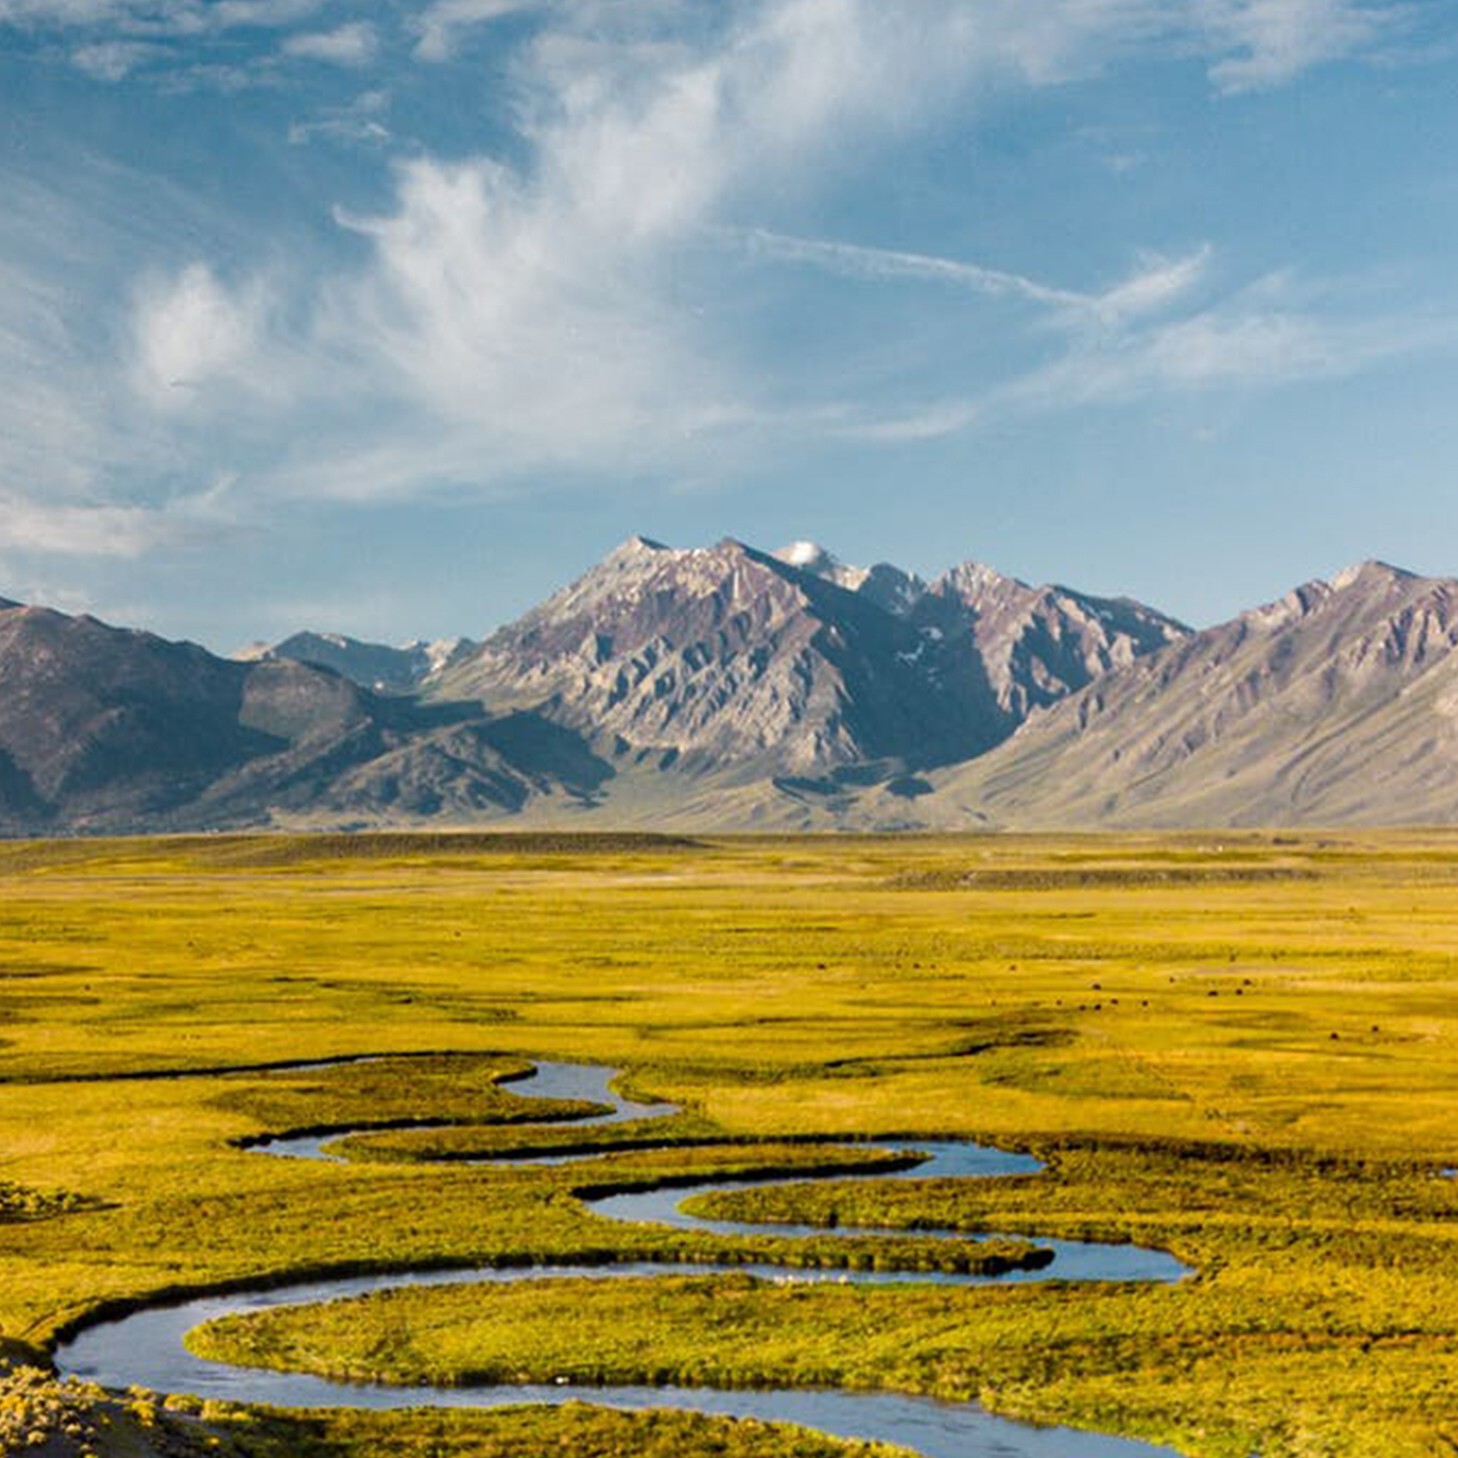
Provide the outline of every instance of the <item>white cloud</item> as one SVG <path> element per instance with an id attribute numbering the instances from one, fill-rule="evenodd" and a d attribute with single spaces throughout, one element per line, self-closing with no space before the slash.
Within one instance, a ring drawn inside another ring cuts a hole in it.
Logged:
<path id="1" fill-rule="evenodd" d="M 1452 341 L 1452 325 L 1429 321 L 1415 327 L 1416 321 L 1343 317 L 1303 309 L 1274 307 L 1238 296 L 1228 303 L 1163 325 L 1131 340 L 1128 346 L 1103 358 L 1072 362 L 1059 373 L 1085 398 L 1120 399 L 1156 391 L 1219 388 L 1259 389 L 1326 378 L 1350 377 L 1386 360 Z"/>
<path id="2" fill-rule="evenodd" d="M 35 494 L 0 486 L 0 553 L 78 557 L 135 559 L 162 545 L 175 545 L 234 530 L 226 501 L 236 482 L 226 475 L 205 488 L 154 503 L 120 503 L 94 499 L 60 502 L 37 498 Z"/>
<path id="3" fill-rule="evenodd" d="M 1212 254 L 1208 244 L 1181 258 L 1167 259 L 1151 254 L 1133 275 L 1087 301 L 1089 312 L 1104 323 L 1112 323 L 1144 316 L 1165 310 L 1184 298 L 1204 280 Z"/>
<path id="4" fill-rule="evenodd" d="M 514 13 L 544 8 L 544 0 L 435 0 L 419 18 L 417 23 L 419 38 L 415 51 L 418 59 L 431 62 L 445 62 L 453 55 L 461 32 L 481 24 L 486 24 Z"/>
<path id="5" fill-rule="evenodd" d="M 202 17 L 202 23 L 209 28 L 221 30 L 240 28 L 274 29 L 290 25 L 311 17 L 324 7 L 325 0 L 212 0 L 210 4 L 189 6 L 189 13 Z"/>
<path id="6" fill-rule="evenodd" d="M 264 290 L 256 283 L 237 293 L 226 290 L 204 263 L 193 263 L 171 280 L 152 279 L 140 290 L 133 317 L 134 360 L 133 379 L 136 389 L 156 406 L 171 409 L 190 403 L 191 397 L 219 378 L 238 378 L 247 372 L 262 338 L 267 301 Z"/>
<path id="7" fill-rule="evenodd" d="M 957 259 L 822 240 L 797 238 L 755 228 L 744 235 L 750 254 L 772 260 L 815 266 L 837 274 L 870 282 L 919 282 L 948 285 L 993 298 L 1015 298 L 1052 309 L 1070 325 L 1096 320 L 1105 324 L 1164 309 L 1195 287 L 1204 275 L 1211 251 L 1204 247 L 1181 259 L 1146 258 L 1136 273 L 1101 293 L 1090 294 L 1040 281 L 1015 273 Z"/>
<path id="8" fill-rule="evenodd" d="M 363 92 L 345 107 L 325 108 L 309 121 L 294 122 L 288 130 L 289 145 L 302 145 L 321 138 L 343 144 L 366 144 L 378 146 L 390 141 L 392 134 L 385 120 L 390 107 L 390 93 L 382 88 Z"/>
<path id="9" fill-rule="evenodd" d="M 1272 275 L 1206 306 L 1151 319 L 1129 315 L 1118 328 L 1095 331 L 1072 340 L 1061 357 L 979 395 L 935 401 L 898 412 L 874 412 L 844 427 L 855 438 L 887 442 L 927 439 L 956 434 L 1013 416 L 1044 415 L 1087 406 L 1118 406 L 1153 398 L 1223 391 L 1264 392 L 1323 380 L 1348 379 L 1398 360 L 1458 346 L 1458 318 L 1358 314 L 1342 308 L 1342 299 L 1300 286 L 1287 275 Z"/>
<path id="10" fill-rule="evenodd" d="M 1049 409 L 1064 401 L 1279 381 L 1330 368 L 1340 342 L 1317 309 L 1190 302 L 1211 289 L 1207 253 L 1141 259 L 1132 276 L 1092 290 L 970 261 L 752 228 L 756 220 L 814 208 L 818 190 L 873 175 L 898 140 L 993 88 L 1051 84 L 1141 50 L 1200 54 L 1225 89 L 1273 83 L 1311 65 L 1368 48 L 1396 12 L 1359 9 L 1351 0 L 1097 0 L 776 0 L 705 6 L 618 0 L 438 0 L 421 14 L 417 55 L 444 60 L 468 28 L 532 8 L 543 22 L 518 48 L 509 86 L 518 133 L 498 156 L 449 161 L 418 154 L 397 166 L 391 205 L 342 221 L 359 236 L 355 263 L 322 281 L 305 266 L 235 283 L 205 260 L 148 274 L 129 301 L 124 358 L 113 372 L 60 350 L 28 388 L 23 365 L 0 356 L 0 384 L 22 387 L 0 410 L 0 426 L 18 426 L 28 456 L 0 440 L 0 491 L 34 465 L 67 482 L 52 515 L 31 509 L 33 539 L 83 540 L 97 523 L 113 527 L 117 543 L 146 541 L 161 508 L 122 503 L 110 519 L 98 486 L 108 460 L 161 462 L 168 479 L 186 478 L 189 462 L 230 450 L 262 464 L 267 489 L 361 497 L 408 494 L 442 484 L 479 488 L 547 469 L 620 476 L 708 471 L 702 462 L 801 429 L 831 431 L 867 414 L 853 384 L 787 382 L 759 358 L 724 276 L 747 261 L 723 248 L 724 238 L 748 239 L 751 258 L 825 269 L 870 283 L 935 284 L 1027 305 L 1047 324 L 1036 346 L 1064 355 L 1004 389 L 883 419 L 870 429 L 888 440 L 963 430 L 996 410 Z M 0 22 L 113 27 L 88 43 L 93 72 L 122 76 L 134 53 L 106 48 L 245 27 L 287 29 L 318 17 L 321 0 L 54 0 L 0 0 Z M 292 55 L 351 65 L 375 54 L 380 34 L 365 20 L 269 42 Z M 289 139 L 387 140 L 383 91 L 292 128 Z M 1295 15 L 1332 19 L 1323 39 L 1302 41 Z M 1377 358 L 1356 332 L 1346 338 L 1350 360 Z"/>
<path id="11" fill-rule="evenodd" d="M 752 229 L 744 237 L 751 256 L 820 267 L 834 273 L 873 282 L 915 281 L 948 284 L 991 297 L 1017 297 L 1039 304 L 1074 307 L 1087 304 L 1085 296 L 1038 282 L 1017 274 L 962 261 L 904 251 L 867 247 L 848 243 L 792 237 L 762 229 Z"/>
<path id="12" fill-rule="evenodd" d="M 123 41 L 107 41 L 77 47 L 71 54 L 72 61 L 78 68 L 99 80 L 114 82 L 120 81 L 138 67 L 167 52 L 162 48 L 145 42 Z"/>
<path id="13" fill-rule="evenodd" d="M 1376 6 L 1353 0 L 1205 0 L 1196 10 L 1199 23 L 1216 46 L 1231 52 L 1212 64 L 1211 77 L 1222 89 L 1232 92 L 1268 88 L 1282 83 L 1315 66 L 1362 54 L 1407 20 L 1406 7 Z"/>
<path id="14" fill-rule="evenodd" d="M 696 427 L 713 408 L 715 392 L 673 314 L 662 306 L 636 252 L 608 227 L 587 228 L 563 210 L 558 196 L 524 197 L 522 179 L 490 163 L 446 165 L 421 160 L 401 168 L 398 210 L 388 217 L 351 222 L 373 245 L 370 271 L 331 290 L 317 320 L 316 347 L 354 373 L 358 393 L 402 406 L 427 425 L 417 433 L 393 420 L 391 444 L 348 451 L 353 491 L 408 486 L 412 456 L 419 476 L 474 481 L 535 464 L 601 464 L 652 455 L 651 440 Z M 413 440 L 398 471 L 393 465 L 402 440 Z"/>
<path id="15" fill-rule="evenodd" d="M 282 49 L 288 56 L 348 67 L 363 67 L 375 59 L 379 48 L 379 38 L 374 26 L 366 22 L 349 22 L 327 32 L 298 33 L 283 41 Z"/>
<path id="16" fill-rule="evenodd" d="M 175 534 L 175 523 L 165 514 L 141 507 L 100 504 L 51 504 L 0 491 L 0 544 L 6 551 L 50 555 L 137 558 Z"/>

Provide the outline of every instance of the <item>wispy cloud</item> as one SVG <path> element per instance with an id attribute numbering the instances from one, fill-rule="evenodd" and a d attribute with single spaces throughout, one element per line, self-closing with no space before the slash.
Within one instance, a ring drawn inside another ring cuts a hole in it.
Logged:
<path id="1" fill-rule="evenodd" d="M 220 457 L 248 470 L 239 491 L 377 498 L 445 488 L 484 490 L 546 470 L 615 479 L 707 472 L 731 450 L 852 419 L 883 440 L 963 430 L 993 414 L 1171 390 L 1261 387 L 1379 362 L 1403 346 L 1396 333 L 1319 307 L 1221 295 L 1207 250 L 1138 258 L 1130 275 L 1093 288 L 975 261 L 776 231 L 788 196 L 808 207 L 859 167 L 871 178 L 895 145 L 952 113 L 966 119 L 987 93 L 1054 84 L 1136 54 L 1200 56 L 1224 91 L 1276 85 L 1319 63 L 1366 53 L 1403 23 L 1398 8 L 1337 0 L 1054 0 L 1032 6 L 989 0 L 772 0 L 716 6 L 576 0 L 435 0 L 420 16 L 415 58 L 444 64 L 472 29 L 530 9 L 541 22 L 512 41 L 510 137 L 475 155 L 411 153 L 394 161 L 389 202 L 337 218 L 349 240 L 328 271 L 275 258 L 252 268 L 168 246 L 149 261 L 83 350 L 66 332 L 76 306 L 61 294 L 30 310 L 0 301 L 1 484 L 32 547 L 89 541 L 95 550 L 163 540 L 181 518 L 160 490 L 141 505 L 102 483 L 153 466 L 180 500 Z M 724 291 L 727 237 L 737 266 L 798 265 L 874 285 L 934 286 L 1029 307 L 1040 363 L 1004 384 L 918 409 L 878 414 L 848 381 L 786 383 L 757 353 L 754 325 Z M 353 67 L 379 58 L 390 32 L 357 8 L 302 0 L 0 0 L 0 24 L 52 30 L 91 74 L 120 82 L 153 59 L 150 47 L 255 28 L 263 52 Z M 295 125 L 289 138 L 387 141 L 385 85 Z"/>
<path id="2" fill-rule="evenodd" d="M 1364 3 L 1360 0 L 1206 0 L 1196 11 L 1197 21 L 1211 43 L 1224 53 L 1211 66 L 1211 78 L 1224 90 L 1233 92 L 1271 88 L 1313 67 L 1364 53 L 1406 24 L 1411 16 L 1407 8 Z"/>
<path id="3" fill-rule="evenodd" d="M 744 236 L 750 256 L 777 261 L 811 265 L 852 278 L 875 282 L 916 281 L 950 285 L 992 297 L 1017 297 L 1039 304 L 1080 308 L 1089 302 L 1084 295 L 1043 284 L 1015 273 L 984 267 L 973 263 L 912 252 L 883 249 L 840 242 L 792 237 L 762 229 L 750 229 Z"/>
<path id="4" fill-rule="evenodd" d="M 832 241 L 797 238 L 756 228 L 743 235 L 751 256 L 818 267 L 844 276 L 871 282 L 918 282 L 950 286 L 993 298 L 1014 298 L 1050 308 L 1070 322 L 1093 320 L 1109 323 L 1163 309 L 1196 287 L 1204 275 L 1211 251 L 1205 246 L 1180 259 L 1147 258 L 1135 274 L 1099 293 L 1081 292 L 968 261 Z"/>
<path id="5" fill-rule="evenodd" d="M 216 488 L 217 468 L 188 432 L 188 411 L 177 411 L 165 384 L 187 372 L 203 386 L 240 381 L 255 328 L 240 309 L 263 307 L 256 283 L 224 291 L 206 266 L 186 271 L 175 282 L 153 274 L 132 295 L 117 264 L 155 247 L 157 231 L 134 174 L 95 163 L 71 169 L 60 188 L 12 174 L 0 178 L 13 209 L 0 223 L 0 551 L 125 557 L 231 528 Z M 237 432 L 230 426 L 225 454 L 238 448 Z M 253 381 L 234 393 L 258 395 Z M 217 417 L 209 416 L 205 428 L 216 432 Z"/>
<path id="6" fill-rule="evenodd" d="M 285 39 L 281 48 L 287 56 L 347 67 L 362 67 L 374 60 L 379 50 L 378 32 L 372 24 L 361 20 L 341 25 L 331 31 L 297 33 Z"/>
<path id="7" fill-rule="evenodd" d="M 71 59 L 78 68 L 97 79 L 114 83 L 122 80 L 139 67 L 168 54 L 166 48 L 151 43 L 136 41 L 110 40 L 76 47 L 71 53 Z"/>
<path id="8" fill-rule="evenodd" d="M 204 26 L 219 29 L 231 29 L 244 27 L 270 29 L 284 27 L 312 17 L 325 7 L 327 0 L 213 0 L 212 4 L 186 6 L 187 23 L 200 23 Z"/>
<path id="9" fill-rule="evenodd" d="M 393 137 L 386 120 L 390 106 L 390 92 L 377 88 L 362 93 L 345 106 L 324 108 L 309 120 L 292 123 L 287 134 L 290 145 L 299 146 L 320 138 L 340 144 L 364 144 L 377 147 L 388 143 Z"/>
<path id="10" fill-rule="evenodd" d="M 226 290 L 204 263 L 193 263 L 172 280 L 150 279 L 140 291 L 133 319 L 134 354 L 133 377 L 136 389 L 157 409 L 172 409 L 220 379 L 236 382 L 258 350 L 268 300 L 256 281 L 243 290 Z"/>
<path id="11" fill-rule="evenodd" d="M 438 63 L 450 59 L 462 34 L 475 27 L 493 22 L 515 13 L 545 9 L 551 0 L 437 0 L 428 6 L 417 22 L 418 36 L 415 52 L 417 59 Z"/>
<path id="12" fill-rule="evenodd" d="M 235 91 L 259 81 L 260 59 L 239 60 L 236 45 L 240 35 L 289 31 L 314 19 L 330 0 L 0 0 L 0 35 L 8 29 L 55 39 L 78 69 L 97 80 L 118 83 L 134 77 L 161 84 Z M 363 65 L 373 58 L 373 27 L 362 19 L 322 32 L 304 32 L 284 38 L 283 52 L 344 65 Z"/>
<path id="13" fill-rule="evenodd" d="M 3 545 L 7 551 L 66 556 L 136 558 L 164 543 L 178 539 L 178 520 L 170 513 L 149 508 L 106 504 L 71 504 L 55 505 L 23 496 L 0 492 L 0 510 L 5 522 Z"/>
<path id="14" fill-rule="evenodd" d="M 1102 323 L 1116 323 L 1157 313 L 1185 298 L 1205 279 L 1213 253 L 1208 244 L 1176 260 L 1150 255 L 1133 274 L 1099 294 L 1088 297 L 1087 310 Z"/>
<path id="15" fill-rule="evenodd" d="M 933 401 L 897 411 L 872 412 L 844 428 L 858 438 L 889 443 L 938 438 L 974 430 L 1013 417 L 1047 415 L 1090 406 L 1119 406 L 1154 398 L 1226 392 L 1265 392 L 1326 380 L 1353 378 L 1396 361 L 1458 348 L 1458 317 L 1354 312 L 1340 295 L 1299 283 L 1289 275 L 1277 273 L 1201 307 L 1147 320 L 1126 319 L 1126 327 L 1079 336 L 1059 357 L 980 393 Z"/>
<path id="16" fill-rule="evenodd" d="M 1271 296 L 1271 280 L 1211 308 L 1134 333 L 1104 349 L 1070 357 L 1023 382 L 1017 393 L 1041 405 L 1067 401 L 1121 401 L 1155 393 L 1228 389 L 1257 390 L 1324 379 L 1352 377 L 1391 360 L 1451 347 L 1458 338 L 1458 319 L 1347 315 L 1338 308 L 1325 310 Z"/>

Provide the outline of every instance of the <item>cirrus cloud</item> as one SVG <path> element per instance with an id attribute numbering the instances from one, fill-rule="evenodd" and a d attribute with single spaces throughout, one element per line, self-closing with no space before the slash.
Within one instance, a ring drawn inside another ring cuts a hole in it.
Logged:
<path id="1" fill-rule="evenodd" d="M 1315 65 L 1370 53 L 1405 24 L 1405 9 L 1350 0 L 916 0 L 762 0 L 711 7 L 576 0 L 440 0 L 424 9 L 413 37 L 415 60 L 446 64 L 474 29 L 531 10 L 539 22 L 515 35 L 505 83 L 511 134 L 452 154 L 395 144 L 388 201 L 335 215 L 346 240 L 329 271 L 272 257 L 251 268 L 199 254 L 147 264 L 128 301 L 112 380 L 97 361 L 58 363 L 32 413 L 114 421 L 130 406 L 141 445 L 117 447 L 120 430 L 86 446 L 58 514 L 32 513 L 31 542 L 106 539 L 89 526 L 111 520 L 118 543 L 146 536 L 132 503 L 110 520 L 93 494 L 109 450 L 184 483 L 248 462 L 246 490 L 377 499 L 439 489 L 484 489 L 552 470 L 610 479 L 714 473 L 792 436 L 859 425 L 886 440 L 967 428 L 996 412 L 1169 390 L 1264 388 L 1329 369 L 1344 336 L 1346 368 L 1380 363 L 1380 320 L 1363 327 L 1318 308 L 1259 308 L 1214 277 L 1208 248 L 1135 256 L 1133 271 L 1093 285 L 851 237 L 799 237 L 773 222 L 848 184 L 873 184 L 897 148 L 951 117 L 975 118 L 987 98 L 1052 86 L 1144 55 L 1200 56 L 1217 88 L 1231 93 L 1282 84 Z M 847 377 L 792 377 L 762 351 L 774 329 L 725 284 L 788 263 L 876 290 L 944 286 L 1009 308 L 1020 347 L 1040 358 L 994 387 L 897 416 Z M 382 59 L 392 36 L 364 12 L 321 30 L 322 0 L 0 0 L 0 24 L 76 33 L 75 62 L 118 84 L 179 38 L 266 29 L 267 53 L 355 67 Z M 389 91 L 376 86 L 352 103 L 322 107 L 285 135 L 396 144 L 383 122 Z"/>

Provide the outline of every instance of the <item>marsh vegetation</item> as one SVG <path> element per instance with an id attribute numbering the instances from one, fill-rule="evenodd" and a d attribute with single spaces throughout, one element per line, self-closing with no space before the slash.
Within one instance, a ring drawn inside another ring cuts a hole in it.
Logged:
<path id="1" fill-rule="evenodd" d="M 1458 1182 L 1441 1173 L 1458 1162 L 1458 837 L 1393 835 L 942 839 L 478 844 L 207 839 L 0 847 L 0 1124 L 7 1161 L 0 1229 L 0 1323 L 13 1359 L 33 1357 L 87 1315 L 174 1291 L 415 1265 L 760 1259 L 778 1239 L 609 1225 L 576 1199 L 581 1169 L 464 1164 L 478 1155 L 595 1149 L 594 1181 L 669 1182 L 711 1168 L 814 1172 L 831 1158 L 817 1138 L 966 1135 L 1038 1153 L 1048 1169 L 1032 1179 L 806 1183 L 715 1198 L 718 1216 L 828 1224 L 823 1249 L 853 1262 L 852 1225 L 1122 1239 L 1168 1248 L 1200 1273 L 1177 1287 L 782 1288 L 734 1275 L 495 1290 L 474 1302 L 443 1290 L 361 1302 L 311 1324 L 308 1360 L 325 1368 L 462 1380 L 477 1375 L 844 1385 L 976 1397 L 997 1412 L 1148 1437 L 1197 1455 L 1418 1455 L 1458 1446 Z M 532 1413 L 227 1418 L 227 1440 L 257 1454 L 401 1452 L 831 1452 L 823 1441 L 706 1418 Z M 529 1128 L 506 1074 L 543 1055 L 623 1065 L 632 1090 L 682 1103 L 668 1148 L 641 1126 Z M 440 1126 L 359 1135 L 334 1164 L 262 1159 L 239 1146 L 268 1133 L 426 1121 Z M 264 1323 L 208 1336 L 300 1362 L 301 1333 L 274 1313 Z M 289 1069 L 287 1062 L 369 1055 L 378 1061 Z"/>

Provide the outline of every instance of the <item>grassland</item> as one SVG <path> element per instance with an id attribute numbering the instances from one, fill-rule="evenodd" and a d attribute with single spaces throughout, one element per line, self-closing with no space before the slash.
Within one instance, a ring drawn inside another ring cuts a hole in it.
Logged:
<path id="1" fill-rule="evenodd" d="M 815 1136 L 963 1133 L 1040 1153 L 1050 1168 L 1035 1179 L 798 1186 L 725 1197 L 734 1216 L 1137 1239 L 1171 1249 L 1201 1273 L 1175 1288 L 778 1288 L 734 1276 L 370 1298 L 303 1332 L 284 1312 L 202 1337 L 255 1359 L 462 1381 L 476 1375 L 822 1383 L 977 1396 L 996 1411 L 1158 1438 L 1194 1455 L 1409 1455 L 1458 1452 L 1458 1184 L 1441 1173 L 1458 1155 L 1458 836 L 1397 834 L 853 840 L 195 839 L 0 846 L 0 1325 L 15 1359 L 33 1358 L 86 1313 L 182 1289 L 417 1264 L 763 1257 L 787 1243 L 616 1227 L 583 1211 L 568 1168 L 488 1170 L 421 1156 L 582 1144 L 613 1149 L 606 1176 L 637 1184 L 707 1168 L 811 1170 L 840 1161 Z M 292 1419 L 212 1414 L 213 1430 L 240 1454 L 462 1453 L 831 1452 L 833 1445 L 720 1421 L 574 1413 Z M 673 1148 L 645 1151 L 644 1131 L 528 1130 L 505 1073 L 540 1055 L 623 1065 L 631 1089 L 684 1103 Z M 472 1126 L 360 1135 L 337 1165 L 264 1159 L 237 1146 L 264 1133 L 408 1120 L 475 1121 Z M 854 1242 L 830 1233 L 815 1259 L 857 1261 Z M 278 1064 L 362 1055 L 381 1061 L 290 1070 Z"/>

